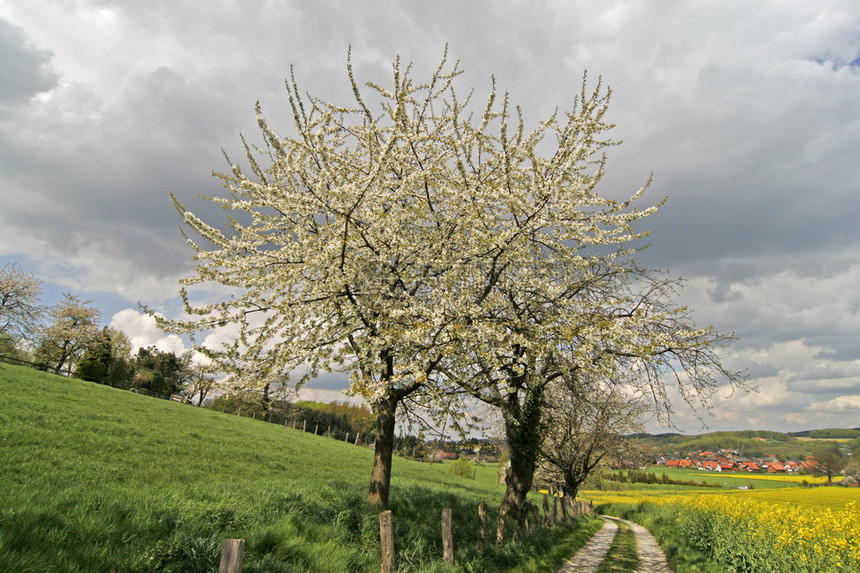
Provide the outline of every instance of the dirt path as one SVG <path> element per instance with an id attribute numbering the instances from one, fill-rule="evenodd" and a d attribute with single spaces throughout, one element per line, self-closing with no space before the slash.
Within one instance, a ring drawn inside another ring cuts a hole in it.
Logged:
<path id="1" fill-rule="evenodd" d="M 606 524 L 560 569 L 558 573 L 594 573 L 605 558 L 618 529 L 616 521 L 626 523 L 633 531 L 636 537 L 637 550 L 640 573 L 671 573 L 664 554 L 654 538 L 644 527 L 633 522 L 613 517 L 600 515 Z"/>
<path id="2" fill-rule="evenodd" d="M 590 540 L 569 560 L 563 566 L 558 573 L 594 573 L 603 561 L 618 530 L 617 524 L 603 516 L 599 516 L 604 519 L 604 524 L 602 528 L 594 534 Z"/>
<path id="3" fill-rule="evenodd" d="M 601 517 L 626 523 L 633 531 L 636 537 L 637 551 L 639 562 L 639 573 L 671 573 L 666 560 L 665 555 L 656 540 L 645 527 L 631 521 L 623 520 L 618 518 L 606 516 Z"/>

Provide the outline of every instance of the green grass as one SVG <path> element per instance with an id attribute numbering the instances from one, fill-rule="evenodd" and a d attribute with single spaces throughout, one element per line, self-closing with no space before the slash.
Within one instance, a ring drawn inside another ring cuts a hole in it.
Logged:
<path id="1" fill-rule="evenodd" d="M 664 472 L 671 480 L 703 482 L 710 484 L 717 484 L 730 489 L 752 485 L 752 489 L 767 489 L 772 488 L 795 487 L 799 486 L 796 477 L 788 475 L 784 476 L 776 476 L 772 474 L 743 472 L 725 472 L 719 475 L 706 475 L 709 473 L 696 470 L 668 468 L 661 466 L 653 466 L 644 471 L 656 474 L 658 480 Z M 634 484 L 638 485 L 648 485 L 648 488 L 640 488 L 657 490 L 666 489 L 674 489 L 670 486 L 658 484 Z M 687 486 L 677 486 L 682 488 Z"/>
<path id="2" fill-rule="evenodd" d="M 365 501 L 373 451 L 289 428 L 143 396 L 87 382 L 50 375 L 0 363 L 0 571 L 33 572 L 66 571 L 217 571 L 222 538 L 246 539 L 244 572 L 362 572 L 379 570 L 378 515 Z M 441 507 L 453 508 L 456 557 L 455 571 L 504 571 L 541 557 L 572 533 L 572 528 L 539 529 L 523 540 L 477 553 L 478 503 L 488 501 L 491 521 L 496 517 L 504 486 L 496 484 L 496 466 L 478 467 L 475 481 L 450 475 L 449 466 L 394 459 L 391 504 L 394 521 L 397 566 L 400 571 L 443 571 L 440 520 Z"/>
<path id="3" fill-rule="evenodd" d="M 610 547 L 606 557 L 598 569 L 596 573 L 637 573 L 639 564 L 635 534 L 627 524 L 622 522 L 617 522 L 619 529 Z"/>
<path id="4" fill-rule="evenodd" d="M 596 518 L 592 518 L 570 529 L 569 533 L 547 553 L 536 557 L 521 565 L 512 569 L 512 573 L 556 573 L 565 562 L 583 546 L 587 543 L 590 538 L 603 526 L 603 520 Z"/>

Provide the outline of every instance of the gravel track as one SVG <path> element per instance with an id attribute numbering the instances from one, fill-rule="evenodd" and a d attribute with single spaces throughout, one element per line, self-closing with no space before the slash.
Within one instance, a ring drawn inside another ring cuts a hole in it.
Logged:
<path id="1" fill-rule="evenodd" d="M 626 523 L 633 531 L 636 537 L 637 553 L 639 561 L 639 573 L 671 573 L 664 554 L 654 538 L 644 527 L 633 522 L 609 516 L 599 515 L 604 521 L 604 525 L 557 573 L 594 573 L 606 557 L 610 546 L 618 530 L 617 522 Z"/>

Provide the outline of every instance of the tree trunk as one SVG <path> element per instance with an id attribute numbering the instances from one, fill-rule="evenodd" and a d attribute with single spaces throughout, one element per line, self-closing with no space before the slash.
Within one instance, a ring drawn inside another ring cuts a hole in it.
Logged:
<path id="1" fill-rule="evenodd" d="M 506 489 L 502 502 L 497 530 L 497 544 L 503 544 L 506 521 L 511 517 L 515 520 L 517 534 L 523 530 L 527 516 L 526 497 L 531 489 L 541 444 L 541 419 L 542 393 L 528 391 L 524 404 L 520 405 L 518 400 L 512 400 L 503 412 L 511 465 L 505 477 Z"/>
<path id="2" fill-rule="evenodd" d="M 63 345 L 59 346 L 60 356 L 58 360 L 57 366 L 55 368 L 56 372 L 60 374 L 64 365 L 66 361 L 70 359 L 72 353 L 69 349 L 69 342 L 64 340 Z M 68 374 L 71 375 L 71 363 L 69 363 L 68 370 Z"/>
<path id="3" fill-rule="evenodd" d="M 368 501 L 372 504 L 383 510 L 388 508 L 393 451 L 394 447 L 396 410 L 399 399 L 388 397 L 377 402 L 373 408 L 377 423 L 377 430 L 375 446 L 375 453 L 368 497 Z"/>
<path id="4" fill-rule="evenodd" d="M 569 478 L 565 476 L 564 494 L 572 499 L 575 499 L 578 493 L 578 490 L 583 480 L 578 480 L 574 478 Z"/>

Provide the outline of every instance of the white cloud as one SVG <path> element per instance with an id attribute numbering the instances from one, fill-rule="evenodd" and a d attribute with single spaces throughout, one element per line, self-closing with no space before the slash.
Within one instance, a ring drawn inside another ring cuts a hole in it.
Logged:
<path id="1" fill-rule="evenodd" d="M 854 394 L 852 395 L 845 395 L 837 397 L 825 402 L 816 402 L 810 405 L 810 410 L 815 412 L 826 413 L 849 413 L 855 416 L 860 413 L 860 394 Z"/>
<path id="2" fill-rule="evenodd" d="M 157 349 L 163 352 L 171 353 L 171 352 L 178 356 L 182 354 L 187 349 L 184 343 L 180 337 L 174 334 L 170 334 L 157 340 L 154 344 Z"/>
<path id="3" fill-rule="evenodd" d="M 355 404 L 362 404 L 361 399 L 354 396 L 348 396 L 341 391 L 309 388 L 304 387 L 300 389 L 297 395 L 298 400 L 314 401 L 327 403 L 328 402 L 347 402 Z"/>
<path id="4" fill-rule="evenodd" d="M 173 352 L 178 356 L 184 352 L 187 348 L 183 340 L 177 335 L 164 333 L 157 325 L 155 318 L 147 314 L 128 308 L 115 313 L 111 318 L 109 326 L 125 333 L 130 339 L 132 346 L 132 351 L 136 352 L 138 348 L 154 346 L 164 352 Z"/>

